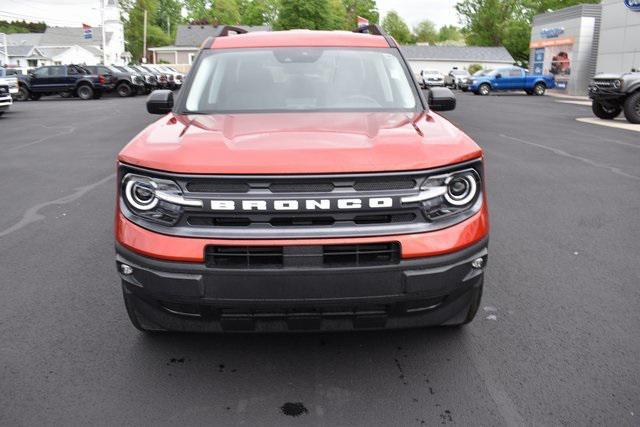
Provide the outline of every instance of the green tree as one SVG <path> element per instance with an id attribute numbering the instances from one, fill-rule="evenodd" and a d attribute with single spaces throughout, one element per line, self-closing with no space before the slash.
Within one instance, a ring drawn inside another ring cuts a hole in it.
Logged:
<path id="1" fill-rule="evenodd" d="M 172 38 L 164 32 L 162 28 L 155 24 L 157 18 L 158 0 L 136 0 L 128 11 L 127 18 L 124 23 L 125 42 L 127 49 L 135 60 L 140 60 L 143 56 L 144 11 L 146 10 L 148 15 L 147 20 L 147 46 L 150 47 L 166 45 L 171 43 Z"/>
<path id="2" fill-rule="evenodd" d="M 478 71 L 483 69 L 482 65 L 478 64 L 470 64 L 468 68 L 468 72 L 472 75 Z"/>
<path id="3" fill-rule="evenodd" d="M 174 40 L 177 27 L 183 21 L 181 13 L 183 4 L 180 0 L 158 0 L 158 5 L 154 23 L 163 29 Z"/>
<path id="4" fill-rule="evenodd" d="M 333 30 L 345 30 L 354 28 L 355 26 L 349 24 L 347 18 L 347 14 L 345 6 L 342 0 L 328 0 L 329 12 L 328 21 L 328 25 L 326 29 Z"/>
<path id="5" fill-rule="evenodd" d="M 288 0 L 281 2 L 277 19 L 275 23 L 275 29 L 281 30 L 292 29 L 307 29 L 316 30 L 329 28 L 330 24 L 329 0 Z"/>
<path id="6" fill-rule="evenodd" d="M 395 10 L 390 10 L 383 20 L 382 25 L 383 29 L 394 38 L 400 44 L 415 44 L 415 39 L 406 23 L 405 23 Z"/>
<path id="7" fill-rule="evenodd" d="M 208 12 L 211 5 L 211 0 L 184 0 L 184 5 L 188 13 L 187 17 L 189 21 L 197 21 L 206 20 L 208 23 Z"/>
<path id="8" fill-rule="evenodd" d="M 348 27 L 348 29 L 355 28 L 358 15 L 359 16 L 365 18 L 372 24 L 377 24 L 379 21 L 379 13 L 377 7 L 376 0 L 342 0 L 343 3 L 346 10 L 346 20 Z"/>
<path id="9" fill-rule="evenodd" d="M 438 41 L 438 32 L 433 22 L 429 20 L 423 20 L 414 28 L 414 32 L 417 42 L 425 43 L 434 44 Z"/>
<path id="10" fill-rule="evenodd" d="M 240 23 L 241 17 L 237 1 L 235 0 L 215 0 L 209 11 L 208 15 L 214 25 L 220 24 L 227 25 L 236 25 Z"/>
<path id="11" fill-rule="evenodd" d="M 244 25 L 256 26 L 265 25 L 273 25 L 277 17 L 278 9 L 278 0 L 244 0 L 238 3 L 241 14 L 241 23 Z"/>
<path id="12" fill-rule="evenodd" d="M 453 25 L 445 25 L 440 28 L 438 32 L 437 40 L 438 42 L 453 41 L 459 41 L 463 39 L 463 36 L 459 28 Z"/>

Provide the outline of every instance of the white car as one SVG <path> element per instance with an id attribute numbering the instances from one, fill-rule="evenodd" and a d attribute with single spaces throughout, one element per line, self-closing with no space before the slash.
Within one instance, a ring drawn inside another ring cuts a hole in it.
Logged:
<path id="1" fill-rule="evenodd" d="M 10 91 L 9 86 L 5 83 L 0 83 L 0 116 L 9 109 L 13 102 Z"/>
<path id="2" fill-rule="evenodd" d="M 9 75 L 4 68 L 0 67 L 0 85 L 7 85 L 9 89 L 9 94 L 13 95 L 17 94 L 19 90 L 18 79 L 13 75 Z"/>
<path id="3" fill-rule="evenodd" d="M 421 85 L 424 87 L 441 86 L 445 86 L 444 80 L 444 76 L 441 72 L 434 70 L 421 70 L 420 75 Z"/>

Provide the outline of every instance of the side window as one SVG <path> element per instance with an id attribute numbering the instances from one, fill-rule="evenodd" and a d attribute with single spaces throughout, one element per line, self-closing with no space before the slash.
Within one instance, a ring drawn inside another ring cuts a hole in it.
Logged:
<path id="1" fill-rule="evenodd" d="M 41 78 L 50 76 L 49 75 L 49 71 L 50 67 L 43 67 L 35 70 L 34 73 L 35 77 Z"/>
<path id="2" fill-rule="evenodd" d="M 519 69 L 512 69 L 510 70 L 509 71 L 509 77 L 521 77 L 522 75 L 521 70 Z"/>
<path id="3" fill-rule="evenodd" d="M 50 76 L 54 77 L 58 77 L 65 76 L 65 72 L 64 67 L 60 66 L 61 67 L 51 67 L 50 70 Z"/>
<path id="4" fill-rule="evenodd" d="M 105 67 L 99 67 L 99 69 L 98 69 L 100 74 L 111 74 L 110 70 Z"/>

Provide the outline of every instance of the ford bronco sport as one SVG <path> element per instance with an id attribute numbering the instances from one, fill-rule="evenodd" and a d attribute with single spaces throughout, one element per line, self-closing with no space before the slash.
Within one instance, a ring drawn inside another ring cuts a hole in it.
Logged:
<path id="1" fill-rule="evenodd" d="M 470 323 L 479 307 L 487 258 L 489 223 L 484 183 L 482 150 L 466 135 L 432 110 L 452 109 L 456 104 L 449 89 L 438 88 L 422 93 L 395 41 L 374 24 L 352 32 L 292 31 L 247 33 L 235 27 L 219 27 L 217 36 L 206 40 L 175 102 L 171 91 L 156 91 L 148 97 L 147 110 L 164 116 L 137 135 L 119 154 L 115 227 L 117 268 L 121 279 L 126 309 L 134 326 L 143 331 L 287 331 L 375 329 Z"/>

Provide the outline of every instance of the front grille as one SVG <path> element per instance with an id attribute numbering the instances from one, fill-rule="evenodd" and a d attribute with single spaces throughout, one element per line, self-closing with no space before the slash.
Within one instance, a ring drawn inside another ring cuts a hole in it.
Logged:
<path id="1" fill-rule="evenodd" d="M 247 226 L 263 224 L 267 224 L 273 227 L 327 226 L 338 224 L 349 225 L 408 223 L 415 221 L 417 217 L 415 213 L 386 213 L 384 214 L 339 214 L 311 215 L 299 214 L 295 215 L 259 216 L 250 217 L 234 215 L 192 215 L 187 218 L 187 224 L 196 227 L 216 227 L 239 226 Z"/>
<path id="2" fill-rule="evenodd" d="M 607 79 L 609 80 L 594 80 L 594 85 L 600 88 L 613 88 L 615 80 L 611 79 Z"/>
<path id="3" fill-rule="evenodd" d="M 348 190 L 365 191 L 409 190 L 415 188 L 417 184 L 416 179 L 409 177 L 405 178 L 391 177 L 381 177 L 379 178 L 339 179 L 327 179 L 319 178 L 310 180 L 302 178 L 295 181 L 285 180 L 245 180 L 231 178 L 225 179 L 192 179 L 186 182 L 186 189 L 191 192 L 202 193 L 247 193 L 253 191 L 267 191 L 275 194 L 290 193 L 329 193 Z"/>
<path id="4" fill-rule="evenodd" d="M 285 268 L 299 268 L 304 267 L 329 268 L 389 265 L 396 264 L 400 261 L 400 245 L 397 241 L 389 243 L 358 244 L 350 245 L 284 246 L 207 246 L 205 250 L 205 260 L 207 267 L 213 268 L 236 269 Z"/>

